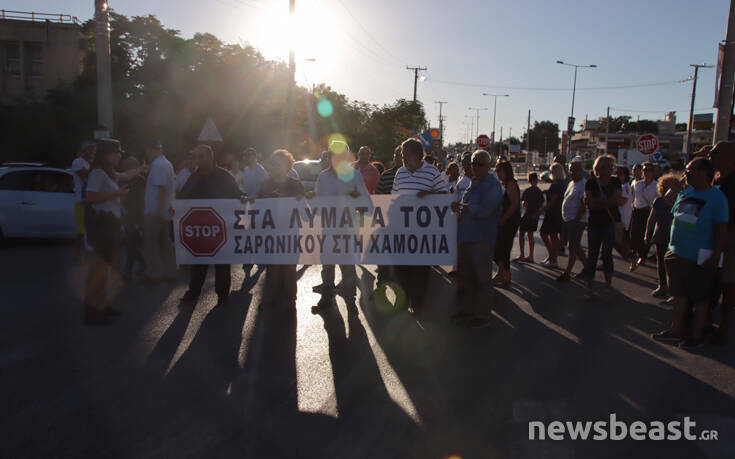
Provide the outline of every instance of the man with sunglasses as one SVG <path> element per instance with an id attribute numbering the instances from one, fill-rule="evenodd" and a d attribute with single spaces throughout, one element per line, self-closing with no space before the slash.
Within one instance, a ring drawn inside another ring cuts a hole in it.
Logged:
<path id="1" fill-rule="evenodd" d="M 456 321 L 467 321 L 472 328 L 483 328 L 489 326 L 493 300 L 492 270 L 491 266 L 499 222 L 502 214 L 503 191 L 500 183 L 490 169 L 491 161 L 489 153 L 484 150 L 476 150 L 472 156 L 473 179 L 471 184 L 464 194 L 461 201 L 452 203 L 452 211 L 459 214 L 458 240 L 459 244 L 458 265 L 459 288 L 458 292 L 463 308 L 451 318 Z"/>
<path id="2" fill-rule="evenodd" d="M 679 345 L 683 348 L 695 348 L 704 344 L 706 328 L 710 323 L 710 305 L 711 293 L 714 286 L 714 272 L 720 261 L 726 242 L 729 211 L 727 198 L 720 190 L 712 186 L 715 170 L 709 159 L 699 157 L 693 160 L 686 166 L 686 181 L 689 186 L 680 192 L 672 208 L 673 220 L 668 251 L 664 258 L 669 281 L 670 292 L 673 296 L 673 320 L 670 328 L 654 335 L 659 340 L 683 340 Z M 694 329 L 691 336 L 684 330 L 688 313 L 693 307 L 695 311 Z"/>

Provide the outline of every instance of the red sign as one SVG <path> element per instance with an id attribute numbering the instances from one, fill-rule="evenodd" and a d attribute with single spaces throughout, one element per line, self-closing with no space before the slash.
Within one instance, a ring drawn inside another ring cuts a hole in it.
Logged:
<path id="1" fill-rule="evenodd" d="M 490 145 L 490 138 L 486 135 L 482 134 L 477 137 L 476 142 L 479 147 L 484 148 Z"/>
<path id="2" fill-rule="evenodd" d="M 194 256 L 214 256 L 225 243 L 226 239 L 226 226 L 224 220 L 211 207 L 192 207 L 179 222 L 179 234 L 182 245 L 188 249 Z"/>
<path id="3" fill-rule="evenodd" d="M 637 145 L 637 150 L 641 153 L 645 155 L 650 155 L 654 153 L 658 148 L 659 144 L 657 136 L 650 134 L 645 134 L 638 138 Z"/>

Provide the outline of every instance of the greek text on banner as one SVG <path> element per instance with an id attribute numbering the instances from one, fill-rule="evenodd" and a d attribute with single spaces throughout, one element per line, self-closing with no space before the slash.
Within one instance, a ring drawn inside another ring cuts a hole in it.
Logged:
<path id="1" fill-rule="evenodd" d="M 233 199 L 199 200 L 176 200 L 174 224 L 176 259 L 178 264 L 375 264 L 400 265 L 452 265 L 456 263 L 457 216 L 451 212 L 452 197 L 448 195 L 431 195 L 421 198 L 405 195 L 374 195 L 355 198 L 348 196 L 328 196 L 309 199 L 282 198 L 260 199 L 246 205 Z"/>

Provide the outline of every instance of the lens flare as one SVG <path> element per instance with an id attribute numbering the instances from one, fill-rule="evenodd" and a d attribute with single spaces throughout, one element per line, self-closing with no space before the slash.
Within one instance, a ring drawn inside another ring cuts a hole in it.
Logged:
<path id="1" fill-rule="evenodd" d="M 340 154 L 344 152 L 347 147 L 346 137 L 338 133 L 334 133 L 329 136 L 328 139 L 329 150 L 336 154 Z"/>
<path id="2" fill-rule="evenodd" d="M 321 98 L 317 105 L 317 110 L 320 116 L 327 118 L 333 115 L 333 105 L 329 100 L 325 98 Z"/>
<path id="3" fill-rule="evenodd" d="M 407 306 L 407 300 L 406 295 L 402 288 L 396 282 L 388 281 L 390 282 L 381 283 L 374 292 L 373 298 L 376 309 L 383 314 L 387 315 L 395 313 L 406 308 Z"/>
<path id="4" fill-rule="evenodd" d="M 348 182 L 352 181 L 355 175 L 355 169 L 346 161 L 342 161 L 336 165 L 335 170 L 337 176 L 340 180 L 344 182 Z"/>

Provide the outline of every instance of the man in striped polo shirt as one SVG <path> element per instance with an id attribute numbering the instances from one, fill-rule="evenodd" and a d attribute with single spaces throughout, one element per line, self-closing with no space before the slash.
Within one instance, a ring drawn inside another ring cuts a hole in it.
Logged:
<path id="1" fill-rule="evenodd" d="M 447 184 L 443 180 L 440 172 L 436 167 L 423 161 L 423 147 L 417 139 L 408 139 L 402 143 L 401 147 L 403 158 L 403 166 L 398 169 L 395 176 L 392 189 L 392 194 L 415 194 L 420 198 L 430 194 L 447 193 Z M 430 266 L 396 266 L 396 272 L 399 282 L 406 293 L 411 305 L 409 311 L 415 313 L 423 306 Z"/>
<path id="2" fill-rule="evenodd" d="M 401 146 L 399 145 L 394 149 L 393 167 L 384 171 L 380 176 L 376 192 L 376 194 L 391 194 L 394 180 L 397 171 L 403 164 L 403 160 L 401 150 Z"/>

